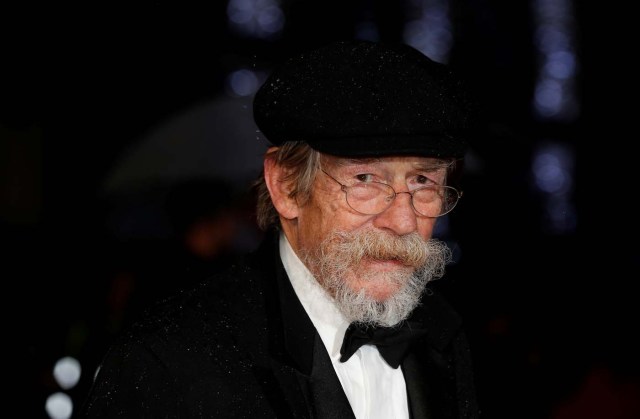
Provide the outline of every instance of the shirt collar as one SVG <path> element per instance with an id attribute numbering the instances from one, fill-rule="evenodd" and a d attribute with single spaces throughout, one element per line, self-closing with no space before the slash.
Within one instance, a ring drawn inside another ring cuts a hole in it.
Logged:
<path id="1" fill-rule="evenodd" d="M 281 232 L 279 242 L 280 256 L 289 279 L 296 294 L 319 334 L 331 358 L 335 363 L 340 357 L 340 350 L 345 332 L 350 323 L 338 309 L 332 297 L 325 291 L 312 274 L 296 254 L 285 235 Z"/>

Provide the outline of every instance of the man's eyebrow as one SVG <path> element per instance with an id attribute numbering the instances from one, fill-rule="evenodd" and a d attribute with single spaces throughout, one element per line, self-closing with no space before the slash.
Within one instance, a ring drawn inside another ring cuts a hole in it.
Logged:
<path id="1" fill-rule="evenodd" d="M 449 167 L 449 163 L 445 161 L 439 160 L 416 163 L 415 166 L 416 169 L 425 171 L 430 172 L 448 168 Z"/>
<path id="2" fill-rule="evenodd" d="M 352 165 L 360 165 L 369 164 L 377 162 L 379 162 L 382 160 L 380 158 L 372 157 L 366 157 L 364 158 L 342 158 L 337 161 L 337 165 L 341 166 Z"/>

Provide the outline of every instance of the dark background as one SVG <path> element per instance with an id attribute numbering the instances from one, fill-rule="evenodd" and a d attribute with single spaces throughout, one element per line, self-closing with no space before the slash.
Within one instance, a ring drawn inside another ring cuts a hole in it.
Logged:
<path id="1" fill-rule="evenodd" d="M 463 253 L 442 286 L 466 320 L 477 369 L 480 402 L 487 418 L 546 418 L 637 417 L 639 395 L 637 273 L 638 265 L 635 152 L 637 111 L 633 59 L 637 47 L 632 44 L 625 12 L 610 6 L 574 4 L 580 70 L 577 83 L 581 110 L 577 119 L 566 123 L 549 123 L 533 118 L 530 105 L 535 77 L 531 8 L 527 2 L 497 1 L 457 1 L 453 3 L 455 39 L 450 61 L 469 81 L 482 101 L 490 130 L 473 148 L 483 170 L 468 173 L 464 199 L 451 217 L 451 233 Z M 354 26 L 365 10 L 373 14 L 382 40 L 400 40 L 405 16 L 402 2 L 285 1 L 287 25 L 280 39 L 267 41 L 243 38 L 228 31 L 224 1 L 204 7 L 146 5 L 123 7 L 100 6 L 3 9 L 0 142 L 4 301 L 6 330 L 4 344 L 17 355 L 10 361 L 24 417 L 44 417 L 45 397 L 59 390 L 49 371 L 58 358 L 69 355 L 79 358 L 85 369 L 80 385 L 66 392 L 79 403 L 90 381 L 90 373 L 118 326 L 108 328 L 100 316 L 106 288 L 124 254 L 144 265 L 160 264 L 161 255 L 115 240 L 106 225 L 110 209 L 100 195 L 102 181 L 126 147 L 175 114 L 220 96 L 227 73 L 241 65 L 267 68 L 297 51 L 355 35 Z M 546 230 L 540 198 L 530 186 L 531 153 L 539 142 L 551 138 L 575 152 L 575 188 L 572 197 L 577 213 L 576 229 L 556 235 Z M 157 243 L 144 242 L 145 249 L 154 249 Z"/>

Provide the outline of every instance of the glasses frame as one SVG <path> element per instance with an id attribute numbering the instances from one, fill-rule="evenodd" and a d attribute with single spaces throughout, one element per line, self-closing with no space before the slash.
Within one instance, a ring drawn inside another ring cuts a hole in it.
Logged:
<path id="1" fill-rule="evenodd" d="M 445 185 L 433 185 L 421 187 L 411 191 L 405 191 L 397 192 L 391 185 L 380 182 L 373 182 L 384 186 L 390 188 L 393 193 L 392 197 L 389 201 L 388 205 L 382 210 L 376 213 L 371 214 L 365 213 L 354 208 L 349 201 L 348 196 L 348 190 L 354 186 L 346 186 L 328 173 L 324 169 L 320 169 L 324 174 L 341 186 L 341 191 L 345 193 L 345 200 L 351 209 L 363 215 L 377 215 L 382 213 L 388 209 L 393 203 L 398 194 L 409 194 L 411 206 L 415 213 L 422 217 L 433 218 L 439 218 L 451 212 L 457 205 L 460 199 L 463 195 L 463 191 L 458 190 L 454 187 Z M 455 203 L 445 212 L 435 216 L 424 215 L 415 208 L 413 198 L 415 193 L 421 190 L 434 187 L 437 188 L 453 191 L 457 197 Z"/>

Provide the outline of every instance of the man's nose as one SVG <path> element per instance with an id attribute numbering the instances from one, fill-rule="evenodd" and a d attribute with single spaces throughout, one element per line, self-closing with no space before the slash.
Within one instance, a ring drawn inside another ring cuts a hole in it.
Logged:
<path id="1" fill-rule="evenodd" d="M 412 195 L 408 192 L 398 192 L 395 197 L 389 208 L 376 216 L 374 220 L 374 224 L 377 228 L 388 229 L 399 235 L 403 235 L 411 233 L 417 230 L 417 216 L 413 208 L 412 201 Z"/>

